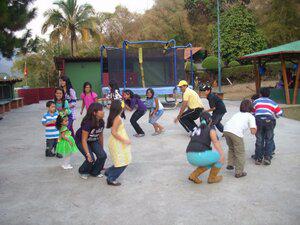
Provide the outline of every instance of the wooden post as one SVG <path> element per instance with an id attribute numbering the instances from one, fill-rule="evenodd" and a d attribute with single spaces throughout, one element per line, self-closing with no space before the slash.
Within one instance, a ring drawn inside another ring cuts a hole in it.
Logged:
<path id="1" fill-rule="evenodd" d="M 300 61 L 299 59 L 298 65 L 298 69 L 296 74 L 296 78 L 294 88 L 293 104 L 296 104 L 297 102 L 297 97 L 299 88 L 299 84 L 300 70 Z"/>
<path id="2" fill-rule="evenodd" d="M 284 85 L 285 92 L 286 104 L 290 104 L 291 103 L 290 101 L 290 97 L 288 83 L 287 79 L 286 66 L 285 61 L 283 55 L 281 55 L 281 62 L 282 70 Z"/>
<path id="3" fill-rule="evenodd" d="M 255 80 L 256 90 L 256 94 L 259 94 L 260 84 L 260 79 L 259 72 L 257 67 L 257 63 L 255 59 L 253 62 L 254 68 Z"/>

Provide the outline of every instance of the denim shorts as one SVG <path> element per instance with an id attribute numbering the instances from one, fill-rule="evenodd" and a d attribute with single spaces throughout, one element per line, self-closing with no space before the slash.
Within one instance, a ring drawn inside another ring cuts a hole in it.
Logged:
<path id="1" fill-rule="evenodd" d="M 155 114 L 150 117 L 149 118 L 149 123 L 153 125 L 154 124 L 156 123 L 159 118 L 163 115 L 164 111 L 165 110 L 158 110 Z"/>

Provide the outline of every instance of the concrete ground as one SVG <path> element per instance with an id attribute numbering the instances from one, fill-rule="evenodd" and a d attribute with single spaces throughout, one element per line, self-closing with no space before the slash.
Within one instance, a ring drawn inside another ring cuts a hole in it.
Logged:
<path id="1" fill-rule="evenodd" d="M 254 137 L 247 133 L 245 137 L 245 142 L 247 155 L 246 166 L 247 176 L 240 179 L 234 178 L 233 173 L 223 169 L 221 173 L 225 177 L 220 184 L 206 184 L 208 173 L 202 176 L 204 183 L 199 185 L 190 182 L 187 178 L 190 172 L 194 169 L 186 160 L 185 150 L 189 139 L 181 126 L 172 122 L 177 114 L 177 110 L 166 111 L 160 122 L 166 127 L 166 132 L 160 136 L 154 137 L 150 135 L 153 131 L 151 126 L 147 122 L 148 116 L 142 117 L 140 124 L 146 133 L 146 137 L 138 139 L 131 136 L 135 133 L 129 123 L 129 118 L 125 121 L 127 132 L 132 138 L 132 144 L 133 162 L 121 176 L 122 186 L 118 187 L 107 186 L 104 178 L 90 178 L 86 181 L 79 178 L 77 170 L 84 159 L 79 152 L 74 160 L 74 169 L 70 171 L 64 171 L 60 166 L 62 160 L 55 158 L 44 158 L 44 129 L 40 123 L 41 116 L 45 111 L 45 101 L 39 104 L 26 106 L 11 112 L 0 122 L 0 224 L 6 225 L 13 224 L 23 225 L 30 224 L 56 225 L 63 224 L 95 224 L 112 225 L 117 224 L 186 225 L 212 224 L 233 225 L 277 225 L 299 224 L 300 214 L 300 122 L 283 118 L 278 120 L 275 132 L 276 154 L 271 166 L 255 166 L 250 157 L 254 150 Z M 238 111 L 239 102 L 226 101 L 228 112 L 222 122 L 226 122 L 232 114 Z M 105 130 L 105 149 L 108 153 L 107 142 L 110 130 Z M 74 126 L 77 130 L 82 117 L 78 116 Z M 226 154 L 227 150 L 224 138 L 220 139 Z M 112 163 L 107 159 L 106 167 Z"/>

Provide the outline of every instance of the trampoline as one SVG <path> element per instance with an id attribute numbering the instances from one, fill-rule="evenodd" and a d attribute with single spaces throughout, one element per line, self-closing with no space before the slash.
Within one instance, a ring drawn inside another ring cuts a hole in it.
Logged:
<path id="1" fill-rule="evenodd" d="M 175 40 L 163 41 L 151 40 L 131 42 L 126 40 L 123 43 L 121 48 L 106 46 L 101 46 L 100 50 L 101 77 L 101 81 L 103 85 L 103 59 L 104 51 L 106 51 L 108 66 L 108 80 L 114 80 L 118 83 L 121 92 L 125 89 L 130 89 L 135 93 L 141 95 L 145 95 L 146 89 L 152 87 L 156 95 L 164 96 L 167 103 L 171 102 L 177 104 L 180 91 L 177 85 L 179 80 L 186 79 L 186 75 L 184 69 L 184 51 L 186 48 L 190 48 L 190 58 L 191 64 L 193 63 L 192 52 L 192 44 L 188 44 L 185 46 L 176 46 Z M 190 70 L 189 79 L 191 82 L 191 86 L 194 86 L 194 71 Z M 109 94 L 109 88 L 104 86 L 102 89 L 102 94 Z"/>

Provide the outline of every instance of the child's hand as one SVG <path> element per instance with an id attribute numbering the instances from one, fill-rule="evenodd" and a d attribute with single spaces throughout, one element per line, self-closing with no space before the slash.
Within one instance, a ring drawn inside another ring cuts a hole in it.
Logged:
<path id="1" fill-rule="evenodd" d="M 91 156 L 89 152 L 86 156 L 88 161 L 88 162 L 92 163 L 93 161 L 93 160 Z"/>
<path id="2" fill-rule="evenodd" d="M 128 139 L 129 140 L 124 140 L 123 143 L 127 145 L 130 145 L 131 143 L 132 142 Z"/>

